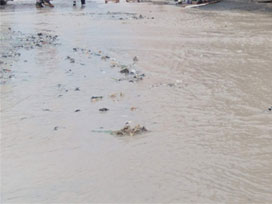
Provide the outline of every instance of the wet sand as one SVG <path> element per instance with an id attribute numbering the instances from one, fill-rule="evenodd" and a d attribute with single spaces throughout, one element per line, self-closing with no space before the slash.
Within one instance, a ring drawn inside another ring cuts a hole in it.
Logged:
<path id="1" fill-rule="evenodd" d="M 209 7 L 198 9 L 186 9 L 170 5 L 158 5 L 150 3 L 135 3 L 105 4 L 101 1 L 88 1 L 86 8 L 72 8 L 72 2 L 55 1 L 56 9 L 35 10 L 32 1 L 14 2 L 0 10 L 1 26 L 1 69 L 8 69 L 1 79 L 1 203 L 95 203 L 99 202 L 124 203 L 215 203 L 223 202 L 240 203 L 272 203 L 272 185 L 272 112 L 267 109 L 272 106 L 272 73 L 271 69 L 272 61 L 272 16 L 268 6 L 255 12 L 241 9 L 213 9 Z M 16 40 L 38 34 L 57 35 L 56 44 L 50 44 L 45 40 L 41 47 L 35 45 L 32 49 L 21 48 L 15 49 L 21 56 L 2 57 L 11 51 L 15 53 L 14 44 L 23 44 Z M 149 131 L 139 135 L 119 137 L 108 133 L 123 128 L 127 121 L 132 125 L 141 124 Z M 130 82 L 116 64 L 127 67 L 132 71 L 146 74 L 142 80 Z M 103 96 L 102 100 L 92 101 L 91 96 Z M 107 112 L 100 112 L 100 108 L 109 108 Z M 136 55 L 138 60 L 132 61 Z"/>

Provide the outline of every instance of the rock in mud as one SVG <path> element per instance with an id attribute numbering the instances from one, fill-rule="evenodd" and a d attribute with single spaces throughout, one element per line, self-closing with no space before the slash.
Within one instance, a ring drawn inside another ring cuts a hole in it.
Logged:
<path id="1" fill-rule="evenodd" d="M 133 59 L 134 63 L 135 62 L 139 61 L 138 57 L 136 55 Z"/>
<path id="2" fill-rule="evenodd" d="M 130 72 L 128 68 L 125 68 L 121 70 L 120 73 L 125 74 L 129 74 Z"/>
<path id="3" fill-rule="evenodd" d="M 268 108 L 268 111 L 272 111 L 272 106 Z"/>
<path id="4" fill-rule="evenodd" d="M 138 108 L 134 107 L 131 107 L 130 110 L 132 111 L 134 111 Z"/>
<path id="5" fill-rule="evenodd" d="M 132 136 L 144 133 L 148 131 L 144 126 L 137 125 L 134 127 L 133 128 L 129 125 L 125 125 L 125 127 L 120 130 L 111 132 L 115 135 L 120 136 Z"/>
<path id="6" fill-rule="evenodd" d="M 102 112 L 106 112 L 110 110 L 107 108 L 100 108 L 99 111 Z"/>
<path id="7" fill-rule="evenodd" d="M 69 63 L 75 63 L 75 59 L 69 56 L 68 56 L 65 58 L 71 62 Z"/>
<path id="8" fill-rule="evenodd" d="M 104 60 L 110 59 L 110 57 L 108 56 L 102 56 L 101 59 Z"/>

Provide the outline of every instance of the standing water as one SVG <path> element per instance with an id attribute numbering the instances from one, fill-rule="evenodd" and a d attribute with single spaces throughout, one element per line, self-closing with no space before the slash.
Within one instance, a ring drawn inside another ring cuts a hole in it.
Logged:
<path id="1" fill-rule="evenodd" d="M 203 9 L 187 9 L 175 6 L 146 3 L 107 3 L 100 1 L 86 1 L 86 8 L 72 7 L 72 1 L 54 1 L 55 8 L 35 9 L 33 1 L 15 1 L 0 9 L 1 37 L 0 63 L 1 69 L 1 203 L 93 203 L 100 202 L 123 203 L 217 203 L 221 202 L 250 203 L 272 203 L 272 113 L 269 109 L 272 105 L 272 16 L 270 12 L 235 9 L 228 9 L 226 1 Z M 110 133 L 123 128 L 125 124 L 145 126 L 148 131 L 143 134 L 119 136 Z"/>

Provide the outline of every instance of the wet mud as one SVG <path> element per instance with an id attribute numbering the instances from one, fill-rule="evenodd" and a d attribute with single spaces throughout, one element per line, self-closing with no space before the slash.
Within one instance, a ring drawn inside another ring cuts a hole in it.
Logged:
<path id="1" fill-rule="evenodd" d="M 1 106 L 1 203 L 95 203 L 99 202 L 124 203 L 215 203 L 223 202 L 238 203 L 271 203 L 272 183 L 271 169 L 272 151 L 272 91 L 271 53 L 272 47 L 272 16 L 267 6 L 257 9 L 233 9 L 242 7 L 239 2 L 235 5 L 227 1 L 197 9 L 187 9 L 172 5 L 148 2 L 115 3 L 100 1 L 86 1 L 86 8 L 73 7 L 71 2 L 62 0 L 54 2 L 55 8 L 36 9 L 32 0 L 22 2 L 18 0 L 0 8 L 1 30 L 0 70 Z"/>

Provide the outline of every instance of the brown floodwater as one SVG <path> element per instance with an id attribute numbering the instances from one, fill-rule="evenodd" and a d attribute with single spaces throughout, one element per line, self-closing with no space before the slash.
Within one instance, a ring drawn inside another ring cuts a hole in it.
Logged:
<path id="1" fill-rule="evenodd" d="M 267 109 L 272 106 L 272 13 L 233 9 L 187 9 L 169 5 L 160 5 L 148 3 L 110 3 L 106 5 L 101 1 L 88 1 L 85 9 L 79 6 L 72 8 L 72 1 L 54 1 L 56 8 L 37 10 L 31 0 L 10 2 L 6 8 L 0 10 L 1 34 L 1 68 L 10 69 L 13 76 L 1 80 L 1 203 L 95 203 L 100 202 L 123 203 L 272 203 L 272 112 Z M 25 34 L 45 33 L 58 36 L 58 44 L 45 46 L 27 50 L 22 48 L 16 50 L 22 55 L 12 58 L 4 58 L 3 54 L 13 50 L 17 39 L 12 31 L 19 31 Z M 121 129 L 127 123 L 144 125 L 149 131 L 140 135 L 119 137 L 109 134 L 109 131 Z M 134 83 L 119 79 L 123 77 L 118 68 L 110 65 L 117 62 L 145 74 L 144 79 Z M 91 102 L 91 96 L 104 96 L 101 101 Z M 109 108 L 108 112 L 100 113 L 99 108 Z M 76 63 L 70 63 L 66 56 L 74 58 Z M 110 60 L 101 59 L 101 55 L 110 56 Z M 84 50 L 75 52 L 72 48 L 79 48 Z M 133 63 L 135 55 L 139 60 Z M 90 49 L 94 54 L 85 53 Z"/>

